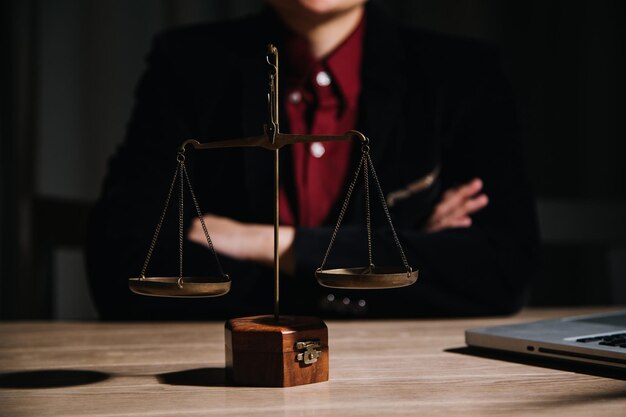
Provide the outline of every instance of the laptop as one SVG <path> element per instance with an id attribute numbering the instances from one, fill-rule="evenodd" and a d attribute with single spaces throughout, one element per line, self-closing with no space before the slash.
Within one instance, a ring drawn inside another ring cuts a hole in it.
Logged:
<path id="1" fill-rule="evenodd" d="M 555 358 L 588 363 L 605 365 L 626 369 L 626 311 L 615 312 L 548 320 L 520 324 L 471 329 L 465 331 L 466 345 L 473 347 L 500 350 L 542 357 Z"/>

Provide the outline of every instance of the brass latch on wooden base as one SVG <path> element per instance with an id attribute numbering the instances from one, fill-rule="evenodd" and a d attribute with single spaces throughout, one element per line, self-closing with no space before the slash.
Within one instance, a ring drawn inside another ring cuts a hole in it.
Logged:
<path id="1" fill-rule="evenodd" d="M 307 365 L 317 362 L 319 357 L 323 352 L 317 348 L 321 348 L 321 343 L 317 340 L 313 341 L 309 341 L 297 342 L 296 347 L 297 350 L 305 350 L 297 354 L 297 360 Z"/>

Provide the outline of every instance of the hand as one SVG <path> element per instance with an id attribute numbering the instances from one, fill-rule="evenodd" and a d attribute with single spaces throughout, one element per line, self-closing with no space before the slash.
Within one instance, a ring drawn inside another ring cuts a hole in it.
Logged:
<path id="1" fill-rule="evenodd" d="M 211 214 L 204 214 L 203 218 L 212 240 L 215 250 L 219 253 L 238 260 L 256 262 L 268 266 L 272 266 L 274 257 L 274 232 L 273 225 L 253 224 L 247 224 L 232 219 Z M 295 269 L 295 261 L 293 251 L 293 242 L 295 235 L 295 229 L 290 226 L 281 226 L 280 229 L 278 254 L 280 258 L 280 270 L 289 274 L 293 274 Z M 194 242 L 209 247 L 199 218 L 194 218 L 187 234 L 188 239 Z"/>
<path id="2" fill-rule="evenodd" d="M 437 205 L 426 223 L 424 230 L 431 233 L 450 228 L 463 228 L 470 227 L 472 223 L 470 215 L 484 208 L 488 203 L 488 197 L 483 193 L 479 193 L 483 186 L 483 182 L 477 178 L 463 185 L 445 191 L 441 200 Z"/>

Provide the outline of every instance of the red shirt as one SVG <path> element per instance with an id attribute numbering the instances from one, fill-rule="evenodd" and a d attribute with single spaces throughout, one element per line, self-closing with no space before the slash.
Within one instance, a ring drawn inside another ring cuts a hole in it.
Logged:
<path id="1" fill-rule="evenodd" d="M 359 96 L 361 85 L 360 75 L 364 28 L 364 18 L 357 27 L 331 54 L 321 60 L 316 60 L 311 54 L 306 40 L 295 36 L 286 42 L 286 65 L 288 69 L 285 95 L 286 113 L 289 124 L 289 133 L 300 134 L 324 134 L 339 135 L 356 128 Z M 353 141 L 348 140 L 339 142 L 323 142 L 291 145 L 287 151 L 292 153 L 295 192 L 294 207 L 288 202 L 284 185 L 280 191 L 280 220 L 283 224 L 313 227 L 324 223 L 336 201 L 341 198 L 345 179 L 348 172 Z"/>

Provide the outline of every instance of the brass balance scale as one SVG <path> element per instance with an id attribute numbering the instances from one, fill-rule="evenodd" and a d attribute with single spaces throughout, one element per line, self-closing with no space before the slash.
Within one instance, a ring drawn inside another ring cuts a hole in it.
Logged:
<path id="1" fill-rule="evenodd" d="M 131 291 L 142 295 L 168 297 L 211 297 L 225 295 L 231 288 L 231 279 L 222 269 L 205 223 L 185 166 L 185 153 L 188 146 L 198 150 L 239 147 L 260 147 L 274 152 L 274 314 L 232 319 L 226 322 L 226 370 L 231 382 L 239 385 L 272 386 L 286 387 L 328 380 L 328 338 L 326 324 L 316 317 L 279 316 L 279 151 L 283 146 L 293 144 L 357 139 L 361 145 L 361 157 L 347 191 L 325 255 L 320 266 L 315 272 L 318 283 L 325 287 L 347 289 L 380 289 L 404 287 L 413 284 L 417 279 L 418 272 L 410 267 L 396 233 L 371 159 L 368 137 L 357 131 L 350 131 L 342 135 L 298 135 L 281 133 L 279 129 L 278 52 L 275 46 L 269 44 L 266 59 L 269 66 L 269 120 L 260 136 L 204 143 L 192 139 L 184 141 L 178 149 L 177 164 L 160 218 L 156 227 L 140 276 L 128 279 Z M 324 269 L 358 179 L 362 172 L 364 182 L 368 255 L 367 266 L 352 268 Z M 216 261 L 220 276 L 200 277 L 188 277 L 183 275 L 183 197 L 185 184 L 189 190 L 209 248 Z M 145 276 L 178 179 L 179 194 L 179 277 Z M 373 263 L 370 204 L 370 173 L 403 264 L 403 267 L 378 267 Z"/>

